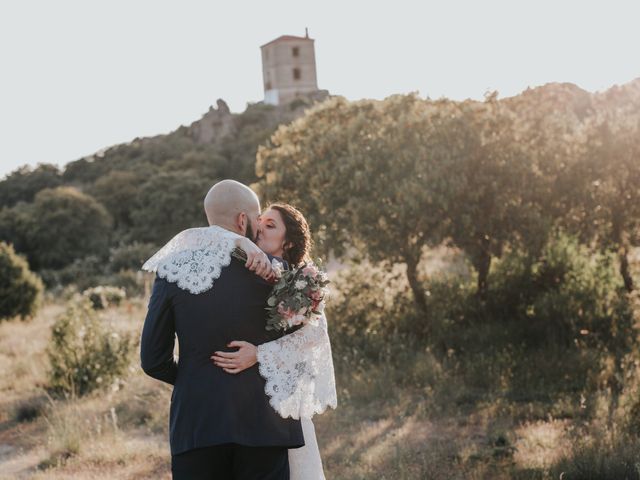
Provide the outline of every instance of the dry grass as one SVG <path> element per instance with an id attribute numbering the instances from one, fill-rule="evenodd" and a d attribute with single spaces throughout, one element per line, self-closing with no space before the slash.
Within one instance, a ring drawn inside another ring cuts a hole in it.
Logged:
<path id="1" fill-rule="evenodd" d="M 27 322 L 15 321 L 0 323 L 0 393 L 0 478 L 75 478 L 80 479 L 125 478 L 170 478 L 168 458 L 169 454 L 166 431 L 170 388 L 145 376 L 133 361 L 127 378 L 105 390 L 82 398 L 54 399 L 48 396 L 45 390 L 48 365 L 46 351 L 50 328 L 56 315 L 63 311 L 63 304 L 47 304 L 33 320 Z M 131 332 L 138 337 L 144 315 L 145 303 L 137 298 L 102 313 L 103 320 L 111 322 L 117 330 Z"/>
<path id="2" fill-rule="evenodd" d="M 571 453 L 571 419 L 557 420 L 548 415 L 556 408 L 553 404 L 510 404 L 498 398 L 471 405 L 457 405 L 454 400 L 466 396 L 463 383 L 442 377 L 441 394 L 435 395 L 432 389 L 398 389 L 390 372 L 372 367 L 370 371 L 349 372 L 348 368 L 341 368 L 338 380 L 340 392 L 339 408 L 314 419 L 327 477 L 332 480 L 379 479 L 531 479 L 549 478 L 547 471 L 556 460 Z M 45 352 L 51 324 L 64 305 L 50 302 L 33 320 L 26 322 L 16 320 L 0 324 L 0 470 L 0 478 L 67 479 L 167 479 L 171 477 L 167 429 L 170 388 L 145 376 L 138 367 L 135 356 L 127 377 L 112 388 L 75 399 L 51 399 L 45 393 L 47 358 Z M 146 307 L 145 300 L 134 299 L 100 314 L 118 329 L 139 335 Z"/>

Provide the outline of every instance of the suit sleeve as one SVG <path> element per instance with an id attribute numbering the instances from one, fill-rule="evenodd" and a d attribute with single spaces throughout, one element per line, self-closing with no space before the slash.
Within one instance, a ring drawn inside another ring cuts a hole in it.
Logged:
<path id="1" fill-rule="evenodd" d="M 141 366 L 145 373 L 154 378 L 173 385 L 177 376 L 177 363 L 174 359 L 175 329 L 174 313 L 168 290 L 168 284 L 166 280 L 156 277 L 149 303 L 148 311 L 145 319 L 141 339 Z"/>

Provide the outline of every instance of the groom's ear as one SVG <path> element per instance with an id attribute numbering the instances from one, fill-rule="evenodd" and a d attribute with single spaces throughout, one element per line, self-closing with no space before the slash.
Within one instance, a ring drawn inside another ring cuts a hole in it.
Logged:
<path id="1" fill-rule="evenodd" d="M 246 232 L 246 227 L 248 218 L 244 212 L 241 212 L 237 215 L 236 220 L 236 225 L 240 232 L 244 235 Z"/>

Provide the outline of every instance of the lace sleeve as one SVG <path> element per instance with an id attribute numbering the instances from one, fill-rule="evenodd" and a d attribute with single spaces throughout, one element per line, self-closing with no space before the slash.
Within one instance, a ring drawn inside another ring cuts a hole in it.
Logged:
<path id="1" fill-rule="evenodd" d="M 284 418 L 291 417 L 295 419 L 310 418 L 315 414 L 323 413 L 328 406 L 336 409 L 337 401 L 334 372 L 330 342 L 328 335 L 326 318 L 324 314 L 315 321 L 307 324 L 295 332 L 257 347 L 257 357 L 260 373 L 266 380 L 265 390 L 270 399 L 271 406 Z"/>

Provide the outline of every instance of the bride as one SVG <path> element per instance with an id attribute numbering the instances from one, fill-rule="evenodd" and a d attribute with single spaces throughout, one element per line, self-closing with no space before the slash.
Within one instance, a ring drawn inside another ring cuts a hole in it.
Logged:
<path id="1" fill-rule="evenodd" d="M 274 409 L 284 418 L 290 417 L 301 420 L 305 442 L 305 446 L 289 450 L 290 480 L 325 480 L 314 427 L 311 419 L 313 415 L 322 413 L 329 407 L 336 408 L 337 402 L 334 373 L 326 320 L 324 313 L 315 323 L 311 322 L 295 331 L 276 340 L 256 346 L 241 339 L 231 342 L 228 346 L 239 348 L 235 353 L 217 352 L 211 357 L 214 364 L 230 374 L 237 374 L 257 364 L 260 373 L 266 381 L 265 390 Z M 245 237 L 235 239 L 236 245 L 248 254 L 258 249 L 273 256 L 283 258 L 292 268 L 308 261 L 311 247 L 311 238 L 308 224 L 300 211 L 287 204 L 276 203 L 267 208 L 261 215 L 255 244 Z"/>

